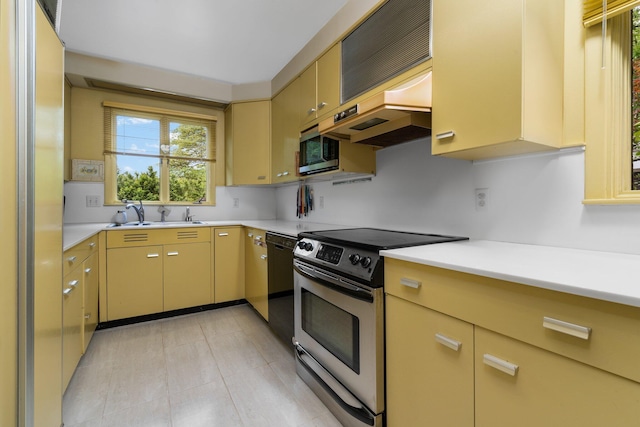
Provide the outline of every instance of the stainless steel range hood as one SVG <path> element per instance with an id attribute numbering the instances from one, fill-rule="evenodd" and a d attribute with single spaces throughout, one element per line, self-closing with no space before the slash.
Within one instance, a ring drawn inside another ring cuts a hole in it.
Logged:
<path id="1" fill-rule="evenodd" d="M 431 123 L 432 73 L 428 72 L 411 80 L 397 88 L 381 92 L 356 105 L 320 122 L 319 127 L 320 133 L 337 135 L 343 138 L 348 137 L 352 142 L 383 147 L 390 146 L 431 135 Z"/>

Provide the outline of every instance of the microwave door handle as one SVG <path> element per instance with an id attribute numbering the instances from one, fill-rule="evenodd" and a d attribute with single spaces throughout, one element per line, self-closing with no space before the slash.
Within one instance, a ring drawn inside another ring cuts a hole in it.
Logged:
<path id="1" fill-rule="evenodd" d="M 362 422 L 368 425 L 374 425 L 375 418 L 372 412 L 370 411 L 337 380 L 327 371 L 303 348 L 296 342 L 294 342 L 296 357 L 303 367 L 340 407 L 352 416 Z"/>

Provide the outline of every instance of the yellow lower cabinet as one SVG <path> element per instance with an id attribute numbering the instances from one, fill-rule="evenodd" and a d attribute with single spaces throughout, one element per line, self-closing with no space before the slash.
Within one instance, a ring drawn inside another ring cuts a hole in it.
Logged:
<path id="1" fill-rule="evenodd" d="M 99 270 L 99 258 L 98 253 L 95 253 L 84 261 L 82 269 L 83 271 L 83 319 L 83 341 L 82 348 L 84 353 L 87 348 L 98 323 L 98 314 Z"/>
<path id="2" fill-rule="evenodd" d="M 476 427 L 534 427 L 547 426 L 570 427 L 605 426 L 628 427 L 640 425 L 640 384 L 504 336 L 476 327 L 475 341 L 476 409 Z"/>
<path id="3" fill-rule="evenodd" d="M 239 300 L 245 298 L 245 275 L 243 227 L 226 227 L 212 229 L 214 246 L 213 260 L 214 264 L 214 302 L 219 303 Z"/>
<path id="4" fill-rule="evenodd" d="M 82 285 L 83 273 L 82 269 L 78 268 L 65 276 L 63 282 L 63 304 L 62 311 L 63 315 L 62 322 L 62 345 L 63 349 L 62 354 L 62 392 L 66 389 L 80 359 L 83 351 L 82 344 L 83 294 Z"/>
<path id="5" fill-rule="evenodd" d="M 124 248 L 107 249 L 107 309 L 109 321 L 119 319 L 154 313 L 163 312 L 163 245 Z"/>
<path id="6" fill-rule="evenodd" d="M 211 249 L 210 242 L 163 245 L 164 267 L 164 311 L 172 310 L 203 305 L 211 303 L 211 272 L 210 265 Z"/>
<path id="7" fill-rule="evenodd" d="M 386 346 L 387 427 L 427 426 L 446 426 L 457 427 L 474 426 L 474 382 L 473 352 L 474 346 L 473 325 L 387 294 L 386 299 Z"/>
<path id="8" fill-rule="evenodd" d="M 245 242 L 245 298 L 264 319 L 268 321 L 268 280 L 267 257 L 267 250 L 265 240 L 265 231 L 257 229 L 247 229 L 247 238 Z"/>

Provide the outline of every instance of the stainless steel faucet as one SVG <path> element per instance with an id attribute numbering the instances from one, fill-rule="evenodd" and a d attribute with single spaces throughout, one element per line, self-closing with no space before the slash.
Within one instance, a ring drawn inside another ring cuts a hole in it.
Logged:
<path id="1" fill-rule="evenodd" d="M 139 223 L 143 223 L 144 221 L 144 209 L 141 199 L 139 202 L 139 207 L 134 204 L 135 203 L 130 203 L 126 205 L 126 209 L 133 208 L 135 211 L 138 217 Z"/>
<path id="2" fill-rule="evenodd" d="M 190 213 L 190 207 L 186 207 L 185 217 L 185 221 L 187 222 L 191 222 L 192 221 L 192 217 Z"/>

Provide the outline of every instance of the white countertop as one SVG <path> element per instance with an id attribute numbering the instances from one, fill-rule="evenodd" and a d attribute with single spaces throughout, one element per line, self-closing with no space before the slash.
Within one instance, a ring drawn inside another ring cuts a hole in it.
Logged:
<path id="1" fill-rule="evenodd" d="M 348 226 L 329 224 L 316 223 L 292 221 L 270 220 L 218 220 L 214 221 L 204 221 L 200 224 L 194 224 L 183 222 L 173 222 L 167 225 L 159 226 L 163 228 L 180 227 L 209 227 L 238 225 L 252 227 L 296 237 L 300 232 L 346 228 L 354 228 Z M 63 250 L 67 250 L 84 240 L 103 230 L 116 230 L 131 229 L 126 227 L 122 228 L 108 228 L 109 223 L 90 223 L 88 224 L 64 224 L 63 229 Z M 150 226 L 152 229 L 157 227 Z"/>
<path id="2" fill-rule="evenodd" d="M 480 240 L 465 241 L 380 251 L 381 256 L 427 265 L 563 292 L 632 306 L 640 307 L 640 255 L 636 255 L 500 242 Z"/>

